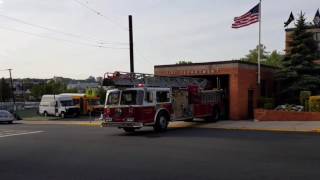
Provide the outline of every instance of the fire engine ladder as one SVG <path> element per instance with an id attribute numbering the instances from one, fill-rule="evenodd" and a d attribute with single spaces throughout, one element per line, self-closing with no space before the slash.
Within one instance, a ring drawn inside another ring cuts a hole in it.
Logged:
<path id="1" fill-rule="evenodd" d="M 124 72 L 115 72 L 113 73 L 105 73 L 103 82 L 103 86 L 129 87 L 137 87 L 140 85 L 145 85 L 143 86 L 147 87 L 180 88 L 186 88 L 191 85 L 195 85 L 203 89 L 206 85 L 208 80 L 200 78 L 180 77 L 157 76 L 156 76 L 152 74 L 134 73 Z"/>

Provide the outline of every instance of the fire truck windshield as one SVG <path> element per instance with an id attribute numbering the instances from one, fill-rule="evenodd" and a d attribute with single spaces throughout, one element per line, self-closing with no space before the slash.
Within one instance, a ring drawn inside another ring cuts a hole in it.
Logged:
<path id="1" fill-rule="evenodd" d="M 124 90 L 123 92 L 122 90 L 121 99 L 121 103 L 119 104 L 124 105 L 141 105 L 143 104 L 143 100 L 144 92 L 140 90 Z"/>
<path id="2" fill-rule="evenodd" d="M 119 103 L 120 95 L 120 91 L 113 91 L 115 92 L 110 92 L 107 98 L 107 103 L 105 104 L 110 105 L 118 105 Z"/>

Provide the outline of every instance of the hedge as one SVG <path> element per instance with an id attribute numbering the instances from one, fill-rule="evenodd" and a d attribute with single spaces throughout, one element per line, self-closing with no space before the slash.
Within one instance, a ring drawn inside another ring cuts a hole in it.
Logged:
<path id="1" fill-rule="evenodd" d="M 309 110 L 312 112 L 320 112 L 320 96 L 310 96 L 309 101 Z"/>

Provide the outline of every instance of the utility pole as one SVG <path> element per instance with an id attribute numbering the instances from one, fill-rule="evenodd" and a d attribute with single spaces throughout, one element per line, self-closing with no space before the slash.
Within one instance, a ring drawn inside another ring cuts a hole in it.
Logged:
<path id="1" fill-rule="evenodd" d="M 134 57 L 133 42 L 133 35 L 132 20 L 132 15 L 129 15 L 129 37 L 130 53 L 130 72 L 133 73 L 134 73 Z"/>
<path id="2" fill-rule="evenodd" d="M 16 110 L 16 102 L 14 92 L 13 81 L 12 76 L 12 72 L 11 74 L 12 69 L 7 69 L 9 72 L 10 77 L 11 91 L 13 100 L 14 108 L 14 113 Z"/>

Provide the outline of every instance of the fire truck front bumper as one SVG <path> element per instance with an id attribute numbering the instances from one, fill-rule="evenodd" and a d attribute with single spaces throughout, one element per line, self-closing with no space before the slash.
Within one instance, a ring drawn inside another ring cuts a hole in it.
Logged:
<path id="1" fill-rule="evenodd" d="M 112 127 L 125 128 L 129 127 L 134 128 L 141 128 L 143 127 L 143 123 L 139 122 L 102 122 L 101 125 L 103 127 Z"/>

